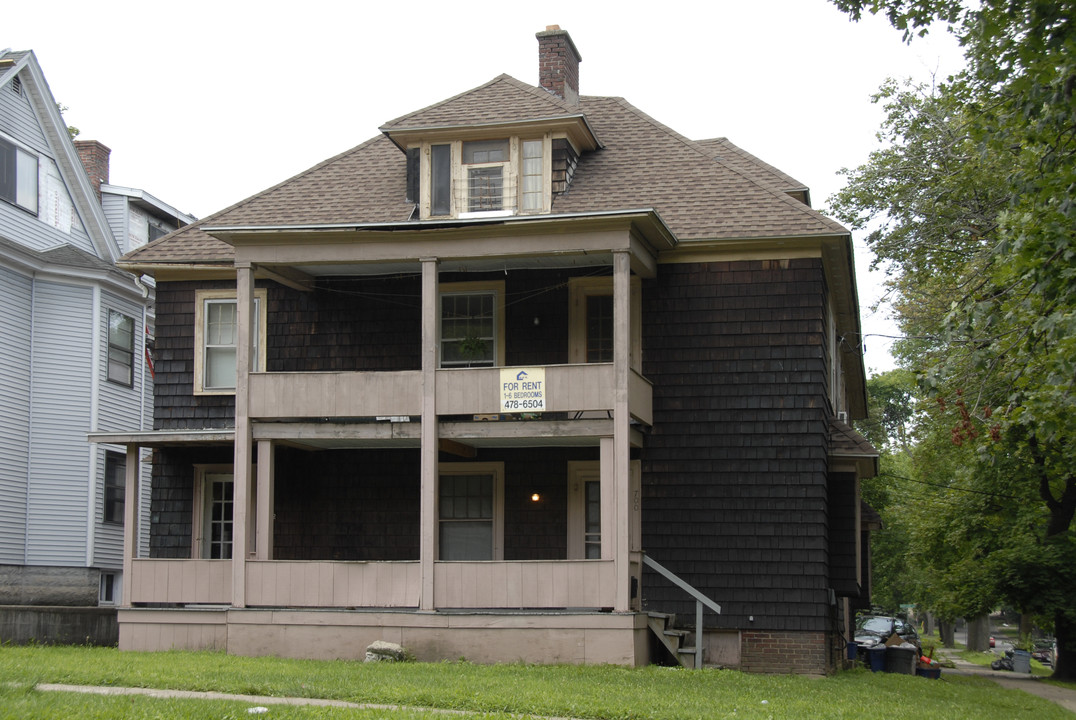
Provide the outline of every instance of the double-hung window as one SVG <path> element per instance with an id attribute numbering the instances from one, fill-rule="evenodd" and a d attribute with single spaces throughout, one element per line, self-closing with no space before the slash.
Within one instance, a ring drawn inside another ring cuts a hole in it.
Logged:
<path id="1" fill-rule="evenodd" d="M 490 367 L 504 365 L 503 336 L 503 282 L 465 282 L 442 284 L 440 297 L 441 327 L 441 366 L 446 368 L 453 367 Z"/>
<path id="2" fill-rule="evenodd" d="M 441 466 L 439 473 L 438 508 L 438 559 L 444 561 L 474 561 L 503 559 L 503 466 L 499 463 L 453 463 Z"/>
<path id="3" fill-rule="evenodd" d="M 3 138 L 0 138 L 0 198 L 16 205 L 34 214 L 38 213 L 38 161 L 36 157 Z"/>
<path id="4" fill-rule="evenodd" d="M 104 498 L 103 518 L 104 522 L 121 524 L 124 522 L 125 504 L 126 458 L 123 454 L 111 451 L 106 451 L 105 458 Z"/>
<path id="5" fill-rule="evenodd" d="M 500 211 L 512 208 L 506 206 L 506 188 L 510 193 L 510 183 L 507 189 L 506 184 L 510 157 L 509 140 L 477 141 L 463 142 L 462 147 L 462 160 L 464 167 L 466 187 L 466 204 L 467 212 L 479 212 Z"/>
<path id="6" fill-rule="evenodd" d="M 135 323 L 133 318 L 112 310 L 108 310 L 108 365 L 107 380 L 130 387 L 133 383 L 134 349 L 134 334 Z"/>
<path id="7" fill-rule="evenodd" d="M 196 295 L 195 322 L 195 394 L 229 394 L 234 393 L 236 383 L 238 330 L 238 307 L 234 291 L 198 291 Z M 263 288 L 255 291 L 255 318 L 253 356 L 255 370 L 263 370 L 265 366 L 265 314 L 266 292 Z"/>
<path id="8" fill-rule="evenodd" d="M 544 142 L 540 140 L 526 140 L 521 143 L 521 212 L 541 212 L 544 208 L 545 189 L 544 168 Z"/>

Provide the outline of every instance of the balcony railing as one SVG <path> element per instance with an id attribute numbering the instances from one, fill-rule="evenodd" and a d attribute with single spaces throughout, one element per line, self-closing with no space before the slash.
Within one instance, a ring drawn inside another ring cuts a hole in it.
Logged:
<path id="1" fill-rule="evenodd" d="M 342 418 L 421 415 L 422 375 L 420 371 L 391 372 L 340 372 L 252 373 L 249 380 L 250 416 L 257 419 L 300 418 Z M 546 365 L 545 412 L 580 413 L 590 411 L 607 412 L 614 410 L 615 392 L 612 364 Z M 438 415 L 496 414 L 501 412 L 501 368 L 438 369 L 436 403 Z M 649 382 L 633 370 L 629 380 L 629 406 L 631 415 L 648 425 L 652 423 L 652 390 Z"/>

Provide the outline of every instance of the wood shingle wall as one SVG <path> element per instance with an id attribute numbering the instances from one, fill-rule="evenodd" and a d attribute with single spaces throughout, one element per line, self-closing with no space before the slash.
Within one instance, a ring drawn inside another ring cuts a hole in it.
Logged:
<path id="1" fill-rule="evenodd" d="M 644 375 L 654 383 L 654 428 L 643 451 L 643 545 L 649 554 L 723 605 L 723 615 L 711 621 L 719 627 L 824 632 L 831 628 L 828 583 L 827 510 L 827 401 L 823 327 L 825 289 L 820 259 L 663 264 L 656 280 L 644 286 Z M 649 608 L 692 615 L 693 608 L 682 592 L 648 574 L 643 592 Z"/>

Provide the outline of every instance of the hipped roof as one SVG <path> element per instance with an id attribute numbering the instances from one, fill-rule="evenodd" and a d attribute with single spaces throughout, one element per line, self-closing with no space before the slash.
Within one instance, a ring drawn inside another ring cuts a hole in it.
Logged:
<path id="1" fill-rule="evenodd" d="M 382 128 L 386 133 L 412 128 L 505 124 L 582 115 L 602 148 L 582 154 L 569 191 L 554 198 L 552 213 L 605 213 L 645 208 L 654 209 L 681 243 L 694 241 L 848 236 L 847 229 L 787 195 L 789 178 L 763 164 L 752 171 L 745 157 L 715 152 L 714 141 L 694 142 L 661 124 L 619 97 L 582 96 L 575 107 L 541 89 L 502 74 L 484 85 L 386 123 Z M 406 201 L 406 155 L 384 133 L 230 207 L 128 254 L 123 260 L 132 265 L 177 264 L 229 264 L 234 256 L 233 247 L 205 233 L 201 228 L 393 223 L 421 227 L 422 221 L 412 220 L 414 205 Z"/>

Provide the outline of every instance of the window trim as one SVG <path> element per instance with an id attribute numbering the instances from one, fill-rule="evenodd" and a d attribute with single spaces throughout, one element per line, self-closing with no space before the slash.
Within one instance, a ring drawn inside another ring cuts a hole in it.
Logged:
<path id="1" fill-rule="evenodd" d="M 505 281 L 466 281 L 458 282 L 441 283 L 438 288 L 437 309 L 438 327 L 437 331 L 438 351 L 438 369 L 467 369 L 443 365 L 442 296 L 447 295 L 467 295 L 494 294 L 494 341 L 495 347 L 493 367 L 505 367 Z"/>
<path id="2" fill-rule="evenodd" d="M 236 300 L 236 291 L 228 289 L 220 290 L 195 290 L 194 361 L 193 394 L 198 395 L 235 395 L 235 388 L 208 388 L 204 387 L 205 369 L 205 341 L 204 332 L 207 301 Z M 265 288 L 254 289 L 257 318 L 257 356 L 255 364 L 255 372 L 264 372 L 266 367 L 267 293 Z"/>
<path id="3" fill-rule="evenodd" d="M 103 481 L 102 510 L 102 522 L 111 525 L 123 526 L 125 522 L 126 478 L 126 464 L 127 456 L 123 453 L 110 450 L 105 450 L 105 464 Z M 109 506 L 118 506 L 118 516 L 109 517 Z M 114 499 L 110 502 L 110 489 L 114 493 L 118 490 L 118 500 Z M 109 481 L 117 476 L 116 472 L 110 473 L 110 465 L 113 470 L 118 470 L 118 483 Z"/>
<path id="4" fill-rule="evenodd" d="M 445 475 L 462 475 L 489 474 L 493 476 L 493 536 L 492 561 L 503 561 L 504 557 L 504 462 L 455 462 L 438 464 L 437 491 L 436 495 L 438 506 L 433 513 L 438 523 L 434 534 L 436 543 L 435 556 L 438 562 L 482 562 L 469 560 L 441 560 L 440 535 L 441 522 L 439 502 L 441 477 Z"/>
<path id="5" fill-rule="evenodd" d="M 569 356 L 569 364 L 586 364 L 586 299 L 592 296 L 613 295 L 613 278 L 609 276 L 570 277 L 568 284 L 569 290 L 569 336 L 568 340 Z M 632 276 L 630 282 L 631 295 L 630 300 L 630 330 L 631 334 L 629 367 L 637 372 L 641 372 L 641 313 L 641 279 L 637 276 Z"/>
<path id="6" fill-rule="evenodd" d="M 134 386 L 135 372 L 135 338 L 137 334 L 137 323 L 134 317 L 110 308 L 107 312 L 107 339 L 106 380 L 115 384 L 130 388 Z M 115 314 L 130 321 L 131 329 L 130 346 L 128 347 L 113 342 L 112 329 L 112 318 Z M 128 361 L 126 365 L 127 369 L 127 380 L 114 378 L 112 372 L 112 356 L 113 350 L 124 353 Z"/>

